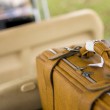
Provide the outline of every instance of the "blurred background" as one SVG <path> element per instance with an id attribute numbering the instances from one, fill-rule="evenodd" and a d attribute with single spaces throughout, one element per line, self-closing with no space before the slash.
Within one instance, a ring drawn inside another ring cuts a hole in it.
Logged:
<path id="1" fill-rule="evenodd" d="M 54 16 L 64 13 L 69 13 L 67 12 L 75 11 L 80 9 L 89 8 L 95 10 L 99 15 L 104 23 L 105 29 L 105 35 L 104 37 L 106 38 L 110 36 L 110 4 L 109 6 L 110 0 L 48 0 L 49 7 L 51 15 Z"/>
<path id="2" fill-rule="evenodd" d="M 51 17 L 63 14 L 74 11 L 81 9 L 89 8 L 95 10 L 99 15 L 104 23 L 105 29 L 105 36 L 103 37 L 108 38 L 110 35 L 110 14 L 110 7 L 109 5 L 110 1 L 108 0 L 0 0 L 0 28 L 2 29 L 8 27 L 6 28 L 16 25 L 21 24 L 28 23 L 26 22 L 38 21 L 42 19 L 47 19 Z M 12 24 L 11 22 L 13 22 L 13 25 Z"/>

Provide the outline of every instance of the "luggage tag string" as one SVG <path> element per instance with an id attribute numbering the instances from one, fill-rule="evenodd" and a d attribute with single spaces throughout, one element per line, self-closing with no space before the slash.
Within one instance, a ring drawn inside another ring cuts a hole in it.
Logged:
<path id="1" fill-rule="evenodd" d="M 94 52 L 97 54 L 94 49 L 95 42 L 96 43 L 100 41 L 98 40 L 94 40 L 92 41 L 87 41 L 85 47 L 87 51 Z M 100 63 L 90 64 L 88 64 L 88 66 L 93 67 L 103 67 L 104 63 L 104 59 L 100 56 L 98 55 L 100 58 Z"/>

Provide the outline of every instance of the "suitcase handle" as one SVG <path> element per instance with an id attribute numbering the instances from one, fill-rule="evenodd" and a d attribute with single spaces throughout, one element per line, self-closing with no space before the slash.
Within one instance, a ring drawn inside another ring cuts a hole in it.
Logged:
<path id="1" fill-rule="evenodd" d="M 89 66 L 102 67 L 103 67 L 104 63 L 105 64 L 110 67 L 110 57 L 109 59 L 110 55 L 110 48 L 102 41 L 97 40 L 95 41 L 90 41 L 86 42 L 85 46 L 80 49 L 80 52 L 82 56 L 83 56 L 89 52 L 93 53 L 93 52 L 97 54 L 101 57 L 101 63 L 93 64 L 89 64 Z"/>

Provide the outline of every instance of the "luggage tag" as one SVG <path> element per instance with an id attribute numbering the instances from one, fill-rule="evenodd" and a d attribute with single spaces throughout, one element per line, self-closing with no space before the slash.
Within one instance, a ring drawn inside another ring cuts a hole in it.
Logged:
<path id="1" fill-rule="evenodd" d="M 97 54 L 94 49 L 94 45 L 96 41 L 97 40 L 93 41 L 87 41 L 85 46 L 86 50 L 90 51 L 91 52 L 95 52 Z M 103 67 L 104 61 L 104 60 L 100 55 L 99 58 L 100 56 L 100 61 L 102 62 L 94 64 L 90 64 L 87 66 L 98 67 Z"/>

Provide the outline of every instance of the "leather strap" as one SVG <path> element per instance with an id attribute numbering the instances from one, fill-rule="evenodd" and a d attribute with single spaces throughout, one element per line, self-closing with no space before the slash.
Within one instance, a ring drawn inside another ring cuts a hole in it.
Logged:
<path id="1" fill-rule="evenodd" d="M 90 92 L 91 91 L 84 92 L 81 96 L 79 104 L 79 106 L 78 110 L 92 110 L 94 102 L 102 95 L 110 90 L 110 86 L 109 88 L 106 88 L 102 90 L 98 91 Z"/>
<path id="2" fill-rule="evenodd" d="M 46 82 L 45 80 L 46 84 L 47 88 L 46 87 L 47 91 L 46 89 L 47 93 L 46 96 L 47 94 L 47 96 L 48 110 L 54 110 L 55 109 L 54 105 L 54 101 L 53 96 L 54 96 L 53 91 L 54 93 L 54 89 L 53 86 L 54 88 L 53 84 L 53 80 L 52 82 L 53 77 L 53 73 L 54 67 L 58 64 L 60 60 L 58 59 L 53 61 L 47 60 L 46 64 L 45 62 L 44 72 L 45 78 Z"/>
<path id="3" fill-rule="evenodd" d="M 78 49 L 76 48 L 77 49 L 74 48 L 69 51 L 65 50 L 60 53 L 58 53 L 49 58 L 50 60 L 54 60 L 58 59 L 67 58 L 76 54 L 79 53 L 79 47 Z"/>

